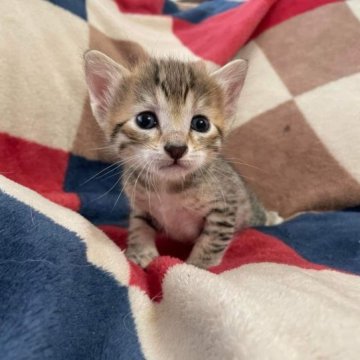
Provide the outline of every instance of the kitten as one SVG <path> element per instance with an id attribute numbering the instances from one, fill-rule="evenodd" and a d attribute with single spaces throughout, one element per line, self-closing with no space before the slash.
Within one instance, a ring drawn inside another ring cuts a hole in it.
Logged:
<path id="1" fill-rule="evenodd" d="M 242 179 L 229 163 L 222 158 L 219 152 L 234 115 L 239 94 L 243 85 L 247 68 L 246 60 L 235 60 L 213 72 L 208 71 L 203 62 L 183 62 L 170 59 L 153 59 L 140 47 L 134 47 L 133 53 L 124 55 L 119 64 L 98 51 L 90 50 L 85 55 L 85 70 L 92 111 L 118 158 L 123 161 L 122 183 L 132 207 L 126 256 L 144 268 L 159 255 L 154 242 L 156 232 L 163 231 L 173 240 L 195 242 L 187 262 L 201 268 L 206 268 L 219 264 L 236 231 L 252 226 L 277 223 L 282 220 L 275 213 L 266 211 L 251 192 L 246 187 Z"/>

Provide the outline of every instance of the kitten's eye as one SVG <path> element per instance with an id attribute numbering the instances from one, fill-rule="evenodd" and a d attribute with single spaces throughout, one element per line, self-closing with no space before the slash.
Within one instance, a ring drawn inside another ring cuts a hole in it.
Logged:
<path id="1" fill-rule="evenodd" d="M 198 132 L 202 132 L 203 133 L 208 131 L 210 127 L 210 123 L 208 119 L 205 116 L 199 115 L 195 116 L 194 116 L 191 121 L 191 129 L 192 129 Z"/>
<path id="2" fill-rule="evenodd" d="M 158 125 L 156 124 L 158 123 L 156 115 L 152 112 L 142 112 L 136 116 L 136 124 L 142 129 L 151 129 Z"/>

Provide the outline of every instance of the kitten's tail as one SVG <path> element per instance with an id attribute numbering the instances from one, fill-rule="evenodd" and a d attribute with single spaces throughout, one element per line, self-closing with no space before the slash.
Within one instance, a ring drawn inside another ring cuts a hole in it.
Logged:
<path id="1" fill-rule="evenodd" d="M 277 212 L 273 211 L 267 211 L 266 214 L 266 221 L 265 225 L 268 226 L 281 224 L 284 220 Z"/>

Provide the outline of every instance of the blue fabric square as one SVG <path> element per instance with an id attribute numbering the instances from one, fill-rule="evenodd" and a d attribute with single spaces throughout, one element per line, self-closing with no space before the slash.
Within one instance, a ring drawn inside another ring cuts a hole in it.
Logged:
<path id="1" fill-rule="evenodd" d="M 283 241 L 306 259 L 315 263 L 358 274 L 360 274 L 360 221 L 359 214 L 355 211 L 339 211 L 337 212 L 328 212 L 317 214 L 305 214 L 297 217 L 280 225 L 271 227 L 261 227 L 259 230 L 270 235 L 274 236 Z"/>
<path id="2" fill-rule="evenodd" d="M 111 275 L 87 261 L 85 244 L 75 233 L 60 225 L 23 203 L 5 194 L 0 192 L 0 322 L 1 326 L 0 337 L 1 360 L 25 359 L 29 360 L 100 359 L 143 359 L 142 353 L 132 315 L 127 288 L 120 285 Z"/>
<path id="3" fill-rule="evenodd" d="M 169 15 L 185 20 L 192 23 L 199 23 L 211 17 L 229 10 L 239 6 L 243 4 L 245 0 L 232 1 L 230 0 L 213 0 L 205 1 L 201 3 L 193 8 L 186 10 L 180 10 L 176 4 L 170 0 L 165 0 L 164 2 L 163 13 Z"/>
<path id="4" fill-rule="evenodd" d="M 98 161 L 88 160 L 80 156 L 70 155 L 69 162 L 64 185 L 64 191 L 77 193 L 81 202 L 80 213 L 90 221 L 97 225 L 106 224 L 115 224 L 121 226 L 127 226 L 129 213 L 129 204 L 127 199 L 123 192 L 121 194 L 121 186 L 120 181 L 121 169 L 116 166 Z"/>
<path id="5" fill-rule="evenodd" d="M 86 1 L 87 0 L 47 0 L 54 4 L 61 7 L 82 18 L 87 21 Z"/>

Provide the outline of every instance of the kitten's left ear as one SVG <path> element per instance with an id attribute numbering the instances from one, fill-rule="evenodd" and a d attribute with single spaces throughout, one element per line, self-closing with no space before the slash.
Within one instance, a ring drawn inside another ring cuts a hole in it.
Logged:
<path id="1" fill-rule="evenodd" d="M 90 103 L 93 114 L 101 128 L 106 128 L 106 121 L 109 109 L 112 104 L 116 91 L 116 90 L 123 78 L 129 75 L 130 71 L 104 54 L 95 50 L 89 50 L 84 55 L 86 80 L 90 98 Z"/>
<path id="2" fill-rule="evenodd" d="M 211 75 L 222 88 L 224 90 L 225 100 L 225 110 L 227 116 L 232 117 L 235 113 L 237 105 L 237 101 L 244 83 L 247 71 L 248 65 L 247 61 L 242 59 L 237 59 L 227 64 L 221 68 L 212 73 Z"/>

